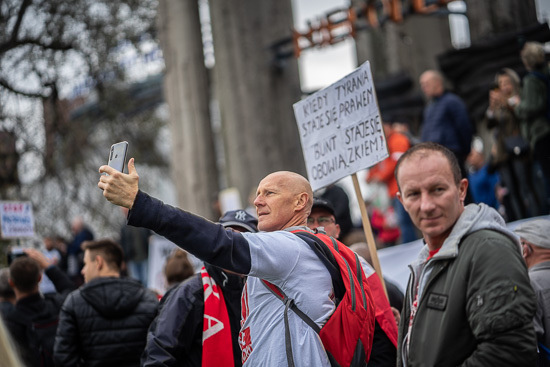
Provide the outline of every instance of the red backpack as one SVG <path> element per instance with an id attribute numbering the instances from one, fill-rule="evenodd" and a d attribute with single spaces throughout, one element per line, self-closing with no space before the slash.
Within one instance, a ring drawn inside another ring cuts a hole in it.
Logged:
<path id="1" fill-rule="evenodd" d="M 329 236 L 320 233 L 314 234 L 304 230 L 292 231 L 307 243 L 314 251 L 327 268 L 331 275 L 336 298 L 336 309 L 322 328 L 321 328 L 298 308 L 292 299 L 288 298 L 280 288 L 264 280 L 263 282 L 285 305 L 285 340 L 287 359 L 289 367 L 294 366 L 288 323 L 288 309 L 292 309 L 296 314 L 318 333 L 329 358 L 331 365 L 345 367 L 366 366 L 369 359 L 372 346 L 375 323 L 375 307 L 367 280 L 356 254 L 344 245 Z"/>

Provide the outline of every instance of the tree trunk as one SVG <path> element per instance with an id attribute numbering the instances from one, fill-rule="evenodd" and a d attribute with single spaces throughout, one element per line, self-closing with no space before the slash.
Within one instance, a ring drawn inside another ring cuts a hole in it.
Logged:
<path id="1" fill-rule="evenodd" d="M 212 195 L 218 192 L 218 178 L 209 109 L 209 88 L 207 72 L 204 62 L 200 20 L 197 0 L 160 0 L 158 12 L 158 27 L 166 68 L 164 89 L 170 112 L 170 124 L 172 136 L 172 173 L 177 192 L 178 205 L 192 212 L 213 220 L 217 220 L 212 204 Z"/>
<path id="2" fill-rule="evenodd" d="M 224 139 L 227 181 L 230 187 L 237 187 L 244 201 L 262 178 L 269 173 L 279 170 L 287 170 L 305 174 L 305 166 L 292 105 L 301 98 L 297 61 L 293 58 L 286 59 L 281 67 L 275 67 L 273 63 L 273 55 L 269 48 L 272 43 L 290 34 L 293 21 L 291 4 L 289 0 L 237 0 L 231 1 L 211 0 L 210 4 L 215 58 L 214 76 L 216 93 L 219 102 Z"/>

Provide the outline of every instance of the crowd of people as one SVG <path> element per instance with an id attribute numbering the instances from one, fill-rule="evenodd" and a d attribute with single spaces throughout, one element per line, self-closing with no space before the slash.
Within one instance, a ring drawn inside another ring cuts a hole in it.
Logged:
<path id="1" fill-rule="evenodd" d="M 385 186 L 391 205 L 378 205 L 374 200 L 370 213 L 373 228 L 378 233 L 377 244 L 381 247 L 410 242 L 420 237 L 396 197 L 397 187 L 393 170 L 400 156 L 411 146 L 420 142 L 436 142 L 450 149 L 458 159 L 462 175 L 470 180 L 465 203 L 484 203 L 497 209 L 507 223 L 527 218 L 548 214 L 550 206 L 550 146 L 550 101 L 549 97 L 550 77 L 543 45 L 537 42 L 527 42 L 521 52 L 521 58 L 527 72 L 522 80 L 517 72 L 510 68 L 503 68 L 496 73 L 493 87 L 488 94 L 488 107 L 481 121 L 473 122 L 467 107 L 461 98 L 447 89 L 443 75 L 436 70 L 428 70 L 422 73 L 419 82 L 427 101 L 419 135 L 414 137 L 399 117 L 388 116 L 383 125 L 390 157 L 369 170 L 366 179 L 367 184 Z M 480 136 L 474 135 L 477 129 Z"/>
<path id="2" fill-rule="evenodd" d="M 307 179 L 297 173 L 282 171 L 271 173 L 259 182 L 254 200 L 255 216 L 244 210 L 227 211 L 216 223 L 164 203 L 141 190 L 133 158 L 129 159 L 127 175 L 108 166 L 101 166 L 98 186 L 106 200 L 122 208 L 127 224 L 122 228 L 119 240 L 95 238 L 79 217 L 72 223 L 73 241 L 45 238 L 43 251 L 28 248 L 0 273 L 0 350 L 10 366 L 328 366 L 336 365 L 379 366 L 550 366 L 550 219 L 525 220 L 512 232 L 505 222 L 548 213 L 547 189 L 550 176 L 549 74 L 541 44 L 527 43 L 521 55 L 528 72 L 521 89 L 519 76 L 509 68 L 497 73 L 485 121 L 492 130 L 490 141 L 475 139 L 467 108 L 460 98 L 444 88 L 443 75 L 430 69 L 420 76 L 420 85 L 428 100 L 419 141 L 405 134 L 400 126 L 386 120 L 383 125 L 390 156 L 367 173 L 367 183 L 383 185 L 390 200 L 382 212 L 370 212 L 379 247 L 422 238 L 425 246 L 410 265 L 410 278 L 404 294 L 395 283 L 380 278 L 371 265 L 371 253 L 363 238 L 355 237 L 346 194 L 338 185 L 331 185 L 315 196 Z M 162 297 L 146 287 L 149 239 L 153 231 L 179 246 L 166 260 L 164 271 L 168 288 Z M 204 262 L 198 273 L 193 269 L 188 253 Z M 325 325 L 342 327 L 333 336 L 323 332 Z M 542 185 L 534 179 L 537 171 L 545 178 Z"/>

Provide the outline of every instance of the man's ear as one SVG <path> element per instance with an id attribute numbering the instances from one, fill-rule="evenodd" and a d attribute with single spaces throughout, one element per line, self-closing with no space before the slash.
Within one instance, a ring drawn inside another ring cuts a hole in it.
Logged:
<path id="1" fill-rule="evenodd" d="M 403 205 L 403 201 L 402 196 L 400 192 L 401 191 L 397 191 L 396 196 L 401 204 Z"/>
<path id="2" fill-rule="evenodd" d="M 532 254 L 532 250 L 531 246 L 528 245 L 523 243 L 522 246 L 522 255 L 524 259 L 525 259 Z"/>
<path id="3" fill-rule="evenodd" d="M 459 194 L 460 200 L 463 204 L 464 202 L 466 197 L 468 185 L 469 183 L 467 179 L 465 178 L 464 178 L 460 180 L 458 188 L 459 190 Z"/>
<path id="4" fill-rule="evenodd" d="M 297 195 L 295 207 L 295 211 L 299 211 L 303 210 L 306 206 L 308 202 L 309 198 L 309 195 L 305 192 L 304 192 Z"/>
<path id="5" fill-rule="evenodd" d="M 8 282 L 11 288 L 15 288 L 15 286 L 13 281 L 10 277 L 8 280 Z"/>
<path id="6" fill-rule="evenodd" d="M 96 265 L 98 270 L 102 270 L 103 269 L 105 265 L 105 261 L 101 255 L 96 255 L 96 261 L 95 259 Z"/>
<path id="7" fill-rule="evenodd" d="M 341 229 L 339 225 L 340 224 L 336 224 L 335 226 L 337 231 L 336 234 L 336 239 L 339 239 L 340 235 Z"/>

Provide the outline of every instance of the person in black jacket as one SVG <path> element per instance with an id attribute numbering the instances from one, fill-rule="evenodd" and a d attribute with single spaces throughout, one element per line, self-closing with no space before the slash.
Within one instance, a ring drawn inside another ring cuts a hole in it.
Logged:
<path id="1" fill-rule="evenodd" d="M 70 291 L 74 289 L 74 285 L 70 278 L 56 266 L 50 264 L 48 259 L 39 251 L 34 249 L 25 249 L 26 256 L 15 259 L 10 266 L 9 284 L 14 290 L 16 302 L 15 307 L 4 315 L 7 327 L 14 341 L 22 359 L 27 366 L 53 366 L 53 339 L 55 335 L 61 306 Z M 42 275 L 43 270 L 51 280 L 56 288 L 57 292 L 44 295 L 39 292 L 39 285 Z"/>
<path id="2" fill-rule="evenodd" d="M 204 296 L 202 272 L 184 282 L 165 295 L 161 302 L 162 306 L 159 314 L 149 329 L 146 348 L 142 356 L 142 367 L 161 366 L 203 366 L 203 346 Z M 238 341 L 240 326 L 241 306 L 240 302 L 244 281 L 244 277 L 227 272 L 205 262 L 204 270 L 210 276 L 221 289 L 229 319 L 234 367 L 241 366 L 241 353 Z M 257 219 L 242 210 L 228 211 L 219 221 L 223 226 L 241 232 L 257 232 Z M 225 365 L 217 364 L 221 367 Z"/>
<path id="3" fill-rule="evenodd" d="M 83 286 L 69 295 L 63 304 L 54 346 L 54 360 L 57 366 L 138 366 L 140 356 L 145 346 L 147 330 L 155 315 L 158 305 L 156 295 L 142 286 L 137 280 L 120 277 L 120 270 L 123 257 L 123 252 L 120 245 L 109 239 L 94 241 L 87 241 L 82 244 L 84 252 L 84 267 L 82 271 L 85 282 Z"/>

